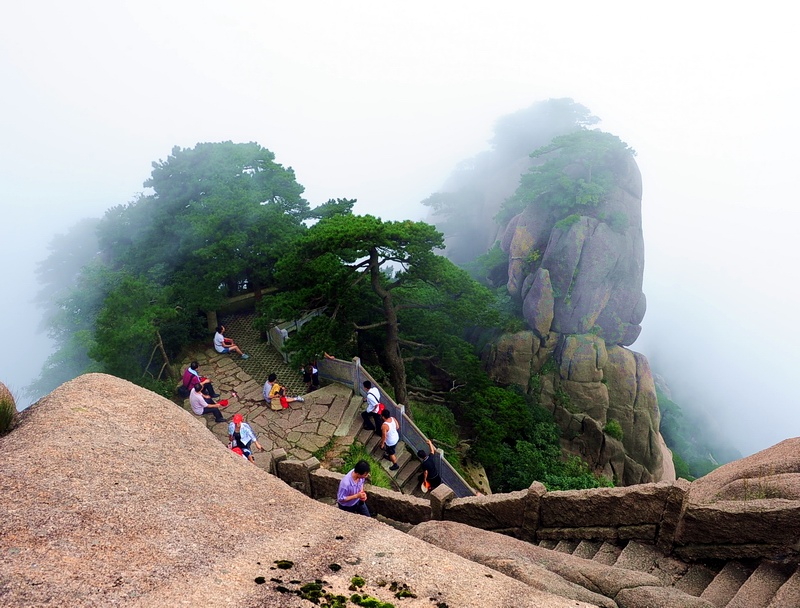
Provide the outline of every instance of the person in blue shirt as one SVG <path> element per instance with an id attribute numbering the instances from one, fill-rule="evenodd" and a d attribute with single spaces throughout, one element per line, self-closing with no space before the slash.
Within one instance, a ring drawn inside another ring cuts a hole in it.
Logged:
<path id="1" fill-rule="evenodd" d="M 361 460 L 356 463 L 355 467 L 346 474 L 340 482 L 337 495 L 337 506 L 342 510 L 367 516 L 371 516 L 368 508 L 366 504 L 367 495 L 363 488 L 366 479 L 370 473 L 370 465 L 365 460 Z"/>
<path id="2" fill-rule="evenodd" d="M 262 452 L 264 449 L 258 441 L 255 434 L 249 424 L 245 423 L 242 415 L 237 413 L 233 417 L 228 427 L 229 433 L 229 438 L 231 443 L 230 448 L 238 447 L 241 449 L 245 457 L 252 462 L 254 461 L 251 446 L 253 445 Z"/>

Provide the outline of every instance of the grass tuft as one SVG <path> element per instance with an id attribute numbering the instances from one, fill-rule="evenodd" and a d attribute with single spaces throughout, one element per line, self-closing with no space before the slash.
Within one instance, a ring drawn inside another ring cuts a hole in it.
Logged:
<path id="1" fill-rule="evenodd" d="M 13 399 L 3 396 L 0 400 L 0 434 L 6 433 L 12 429 L 16 415 L 16 408 Z"/>

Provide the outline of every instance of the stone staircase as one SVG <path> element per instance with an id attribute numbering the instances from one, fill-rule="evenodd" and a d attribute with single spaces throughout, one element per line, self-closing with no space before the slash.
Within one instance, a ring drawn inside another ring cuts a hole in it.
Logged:
<path id="1" fill-rule="evenodd" d="M 606 542 L 596 541 L 557 541 L 541 540 L 537 546 L 609 566 L 646 573 L 656 577 L 664 585 L 660 591 L 642 587 L 622 590 L 614 599 L 621 608 L 658 607 L 662 606 L 724 608 L 800 608 L 800 568 L 795 564 L 784 564 L 763 560 L 750 560 L 688 564 L 672 557 L 666 557 L 654 546 L 631 541 L 623 548 Z"/>
<path id="2" fill-rule="evenodd" d="M 420 471 L 420 460 L 416 457 L 402 440 L 397 444 L 396 453 L 399 469 L 395 471 L 388 470 L 392 462 L 382 458 L 383 452 L 380 446 L 381 436 L 376 432 L 361 428 L 357 433 L 356 440 L 363 444 L 372 457 L 381 464 L 395 485 L 395 489 L 405 494 L 410 494 L 416 496 L 425 496 L 420 490 L 417 481 L 417 476 Z M 361 418 L 359 414 L 353 424 L 361 425 Z"/>

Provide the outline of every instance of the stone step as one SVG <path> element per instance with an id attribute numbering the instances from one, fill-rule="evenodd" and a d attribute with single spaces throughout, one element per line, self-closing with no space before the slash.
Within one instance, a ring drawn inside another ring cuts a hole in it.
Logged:
<path id="1" fill-rule="evenodd" d="M 381 447 L 380 449 L 381 437 L 373 432 L 372 434 L 365 443 L 366 451 L 371 454 L 379 460 L 381 456 L 382 452 Z"/>
<path id="2" fill-rule="evenodd" d="M 688 570 L 684 576 L 675 583 L 674 587 L 688 594 L 699 598 L 703 592 L 713 580 L 717 573 L 713 570 L 702 564 L 694 564 Z"/>
<path id="3" fill-rule="evenodd" d="M 539 546 L 546 549 L 553 549 L 558 543 L 558 541 L 548 539 L 544 539 L 539 541 L 538 546 Z"/>
<path id="4" fill-rule="evenodd" d="M 416 459 L 411 459 L 401 469 L 397 477 L 397 481 L 401 486 L 404 493 L 419 495 L 424 495 L 420 490 L 419 492 L 417 475 L 420 471 L 420 462 Z"/>
<path id="5" fill-rule="evenodd" d="M 577 557 L 591 560 L 595 555 L 599 549 L 602 543 L 599 541 L 595 541 L 581 540 L 575 549 L 572 554 Z"/>
<path id="6" fill-rule="evenodd" d="M 358 414 L 361 406 L 361 400 L 360 396 L 354 396 L 349 399 L 349 402 L 345 408 L 340 422 L 334 433 L 335 436 L 344 436 L 349 434 L 354 424 L 362 425 L 362 420 Z"/>
<path id="7" fill-rule="evenodd" d="M 795 607 L 800 606 L 800 568 L 798 568 L 780 588 L 767 606 L 767 608 L 778 608 Z"/>
<path id="8" fill-rule="evenodd" d="M 701 594 L 700 598 L 708 601 L 714 605 L 723 608 L 728 604 L 749 577 L 751 573 L 750 569 L 740 562 L 733 561 L 727 563 Z"/>
<path id="9" fill-rule="evenodd" d="M 552 550 L 559 552 L 569 554 L 571 555 L 577 546 L 579 542 L 568 540 L 561 540 L 557 544 Z"/>
<path id="10" fill-rule="evenodd" d="M 392 464 L 391 460 L 382 457 L 384 453 L 379 442 L 376 448 L 372 452 L 374 458 L 380 461 L 384 469 L 391 475 L 396 478 L 396 477 L 400 470 L 390 471 L 389 468 Z M 408 460 L 410 456 L 408 452 L 405 448 L 405 442 L 399 441 L 396 447 L 396 454 L 398 467 L 402 467 Z"/>
<path id="11" fill-rule="evenodd" d="M 688 564 L 674 557 L 668 556 L 661 556 L 656 559 L 656 565 L 654 569 L 650 574 L 660 579 L 665 586 L 672 587 L 686 574 L 689 568 Z"/>
<path id="12" fill-rule="evenodd" d="M 686 594 L 672 587 L 644 586 L 624 588 L 617 593 L 614 599 L 619 608 L 718 608 L 709 602 L 700 598 Z"/>
<path id="13" fill-rule="evenodd" d="M 363 428 L 363 427 L 359 429 L 356 435 L 356 439 L 361 443 L 366 444 L 370 438 L 371 439 L 375 432 Z"/>
<path id="14" fill-rule="evenodd" d="M 778 591 L 787 581 L 793 573 L 794 568 L 773 562 L 763 561 L 759 565 L 728 603 L 726 608 L 766 608 Z"/>
<path id="15" fill-rule="evenodd" d="M 664 555 L 652 545 L 647 545 L 634 541 L 630 541 L 621 552 L 614 563 L 614 566 L 647 573 L 651 573 L 655 569 L 657 560 Z"/>
<path id="16" fill-rule="evenodd" d="M 396 450 L 397 463 L 400 468 L 403 468 L 412 458 L 411 452 L 407 449 L 406 445 L 403 441 L 399 441 L 397 445 Z"/>
<path id="17" fill-rule="evenodd" d="M 592 560 L 605 565 L 614 565 L 622 550 L 621 548 L 607 542 L 603 542 Z"/>

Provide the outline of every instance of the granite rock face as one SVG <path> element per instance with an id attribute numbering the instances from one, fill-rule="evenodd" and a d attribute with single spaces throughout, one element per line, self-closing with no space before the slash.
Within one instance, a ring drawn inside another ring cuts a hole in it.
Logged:
<path id="1" fill-rule="evenodd" d="M 531 204 L 507 223 L 500 244 L 509 257 L 507 291 L 521 302 L 522 313 L 530 331 L 502 336 L 482 354 L 483 366 L 497 382 L 539 391 L 539 402 L 553 413 L 563 432 L 562 448 L 586 459 L 596 472 L 612 477 L 623 485 L 675 479 L 671 456 L 659 432 L 660 417 L 652 373 L 645 357 L 626 348 L 638 338 L 647 303 L 643 292 L 644 246 L 641 225 L 642 182 L 638 167 L 630 153 L 617 157 L 613 169 L 615 183 L 603 200 L 584 214 L 561 217 L 563 210 Z M 611 420 L 619 424 L 623 434 L 603 432 Z M 555 365 L 542 368 L 551 357 Z M 535 386 L 530 379 L 539 376 Z"/>
<path id="2" fill-rule="evenodd" d="M 362 577 L 365 583 L 360 592 L 388 604 L 397 600 L 384 581 L 389 577 L 408 586 L 416 596 L 402 600 L 403 607 L 431 607 L 431 600 L 454 607 L 514 606 L 544 608 L 588 608 L 593 605 L 554 595 L 406 535 L 378 521 L 316 502 L 228 450 L 197 418 L 166 399 L 126 381 L 102 374 L 88 374 L 66 383 L 23 413 L 18 427 L 0 438 L 0 579 L 0 606 L 257 606 L 267 608 L 303 607 L 312 604 L 295 593 L 301 585 L 321 579 L 327 592 L 348 597 L 352 576 Z"/>
<path id="3" fill-rule="evenodd" d="M 641 227 L 641 175 L 631 155 L 625 155 L 615 167 L 616 185 L 599 207 L 593 209 L 593 216 L 575 216 L 571 222 L 559 222 L 559 215 L 553 210 L 530 205 L 509 223 L 501 241 L 501 248 L 509 255 L 508 278 L 508 292 L 524 299 L 526 321 L 542 335 L 551 329 L 562 334 L 594 333 L 612 344 L 631 345 L 639 335 L 646 307 L 642 286 L 644 265 L 644 245 Z M 554 306 L 552 326 L 544 328 L 539 310 L 550 306 Z M 538 252 L 540 259 L 531 263 L 533 252 Z M 525 293 L 525 285 L 532 288 Z M 545 270 L 549 281 L 544 280 Z"/>

